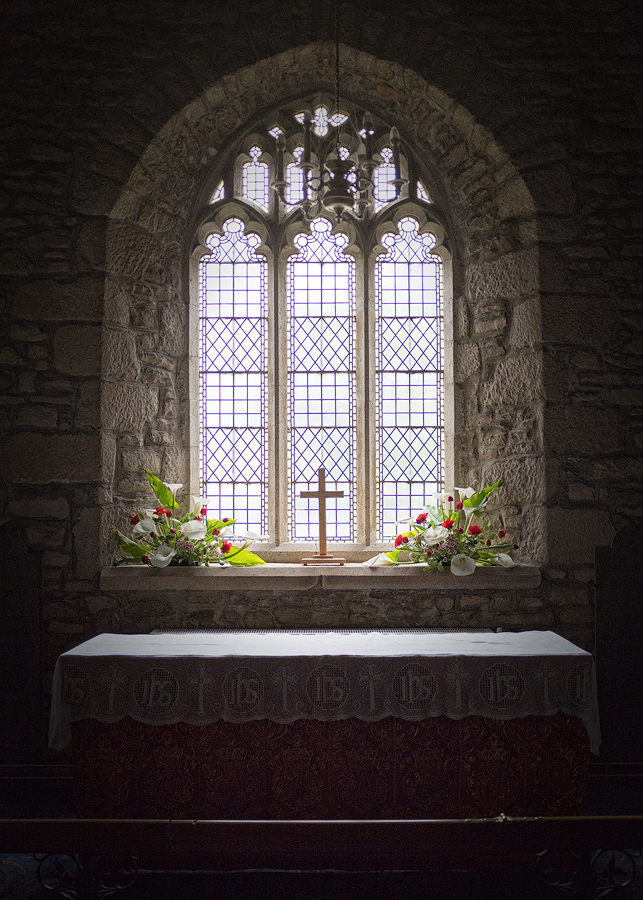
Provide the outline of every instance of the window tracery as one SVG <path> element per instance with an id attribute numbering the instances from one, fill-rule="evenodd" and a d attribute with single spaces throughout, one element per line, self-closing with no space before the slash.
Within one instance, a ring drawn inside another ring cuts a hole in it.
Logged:
<path id="1" fill-rule="evenodd" d="M 443 265 L 449 257 L 439 216 L 416 172 L 417 166 L 407 147 L 391 146 L 389 126 L 359 112 L 330 114 L 331 104 L 316 99 L 303 112 L 294 105 L 268 121 L 243 139 L 229 157 L 237 174 L 234 200 L 222 191 L 227 172 L 219 171 L 213 213 L 204 213 L 196 255 L 200 296 L 201 482 L 210 506 L 234 515 L 241 525 L 260 531 L 276 546 L 316 540 L 316 511 L 298 495 L 316 481 L 317 468 L 324 464 L 330 489 L 345 491 L 328 523 L 328 538 L 356 548 L 390 540 L 398 521 L 421 507 L 426 497 L 442 487 L 444 460 L 442 331 Z M 325 213 L 309 221 L 299 205 L 310 194 L 310 171 L 304 160 L 318 161 L 334 142 L 332 153 L 338 159 L 358 158 L 371 141 L 373 206 L 348 221 L 333 222 Z M 286 141 L 284 191 L 270 190 L 280 176 L 269 141 Z M 360 133 L 349 132 L 354 120 L 365 123 Z"/>

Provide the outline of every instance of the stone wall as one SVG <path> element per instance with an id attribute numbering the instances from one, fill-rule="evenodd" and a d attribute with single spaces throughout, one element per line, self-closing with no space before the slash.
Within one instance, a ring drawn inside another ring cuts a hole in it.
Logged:
<path id="1" fill-rule="evenodd" d="M 253 113 L 308 83 L 328 84 L 332 68 L 333 3 L 221 2 L 26 0 L 0 9 L 3 125 L 0 129 L 0 278 L 3 340 L 0 350 L 0 523 L 16 529 L 43 559 L 45 679 L 56 654 L 105 627 L 104 611 L 132 601 L 100 591 L 101 542 L 108 557 L 108 531 L 139 494 L 142 470 L 149 465 L 171 479 L 186 472 L 186 346 L 179 336 L 187 301 L 183 257 L 191 219 L 221 143 Z M 359 4 L 342 0 L 345 90 L 403 123 L 403 131 L 430 155 L 454 226 L 456 382 L 458 476 L 480 481 L 505 476 L 504 515 L 528 558 L 544 563 L 542 585 L 533 592 L 531 612 L 507 595 L 523 627 L 551 627 L 589 647 L 593 628 L 593 547 L 610 542 L 615 530 L 643 518 L 643 316 L 643 180 L 641 171 L 643 58 L 639 38 L 643 8 L 626 0 L 612 0 L 608 7 L 593 0 L 475 4 L 467 0 Z M 397 600 L 372 611 L 373 622 L 399 623 Z M 456 602 L 450 621 L 470 622 L 469 612 Z M 483 595 L 481 609 L 493 610 L 494 598 Z M 180 615 L 191 622 L 189 597 Z"/>

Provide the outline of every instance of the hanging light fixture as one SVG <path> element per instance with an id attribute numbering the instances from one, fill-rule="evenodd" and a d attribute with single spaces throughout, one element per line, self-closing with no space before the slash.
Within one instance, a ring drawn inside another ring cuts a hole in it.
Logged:
<path id="1" fill-rule="evenodd" d="M 291 186 L 286 177 L 285 156 L 287 149 L 286 135 L 280 130 L 276 137 L 275 178 L 272 184 L 282 202 L 292 209 L 301 209 L 306 219 L 311 220 L 322 214 L 332 213 L 338 222 L 350 216 L 361 220 L 374 212 L 376 203 L 373 173 L 380 163 L 374 159 L 374 137 L 376 133 L 371 114 L 364 112 L 357 127 L 340 109 L 339 25 L 339 0 L 335 0 L 335 114 L 329 120 L 335 127 L 335 140 L 315 126 L 315 119 L 310 109 L 297 117 L 303 128 L 303 144 L 295 164 L 303 173 L 303 195 L 297 202 L 290 202 L 287 195 Z M 398 199 L 407 180 L 401 177 L 400 154 L 401 139 L 397 128 L 393 127 L 389 135 L 395 176 L 389 183 L 393 185 L 395 196 L 387 199 Z M 357 153 L 353 155 L 342 143 L 341 126 L 348 121 L 359 142 Z"/>

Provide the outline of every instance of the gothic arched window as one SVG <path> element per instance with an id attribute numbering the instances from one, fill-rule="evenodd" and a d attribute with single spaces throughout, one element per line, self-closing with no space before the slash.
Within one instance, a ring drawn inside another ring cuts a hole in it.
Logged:
<path id="1" fill-rule="evenodd" d="M 328 508 L 328 539 L 357 550 L 391 540 L 398 521 L 418 511 L 444 483 L 443 269 L 449 255 L 444 246 L 444 231 L 410 148 L 402 148 L 395 130 L 360 110 L 331 114 L 332 104 L 319 97 L 272 113 L 235 143 L 213 176 L 214 191 L 198 226 L 198 245 L 193 256 L 199 300 L 200 480 L 211 511 L 232 514 L 242 526 L 263 533 L 274 548 L 291 548 L 317 539 L 317 506 L 299 495 L 316 484 L 318 467 L 325 467 L 328 487 L 345 494 Z M 346 199 L 324 204 L 331 176 L 322 166 L 329 162 L 341 168 Z M 362 129 L 351 131 L 351 120 L 363 123 Z"/>

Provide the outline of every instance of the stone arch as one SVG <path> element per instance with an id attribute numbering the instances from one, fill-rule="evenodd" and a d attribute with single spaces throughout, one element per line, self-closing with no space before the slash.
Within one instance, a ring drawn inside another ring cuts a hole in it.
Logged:
<path id="1" fill-rule="evenodd" d="M 342 82 L 350 98 L 395 124 L 431 167 L 433 185 L 451 219 L 453 266 L 451 332 L 445 335 L 453 361 L 452 383 L 453 435 L 456 483 L 485 483 L 504 477 L 501 497 L 506 525 L 523 547 L 523 558 L 544 563 L 546 556 L 544 513 L 545 487 L 542 429 L 544 396 L 539 303 L 539 259 L 535 204 L 523 178 L 493 137 L 464 107 L 410 69 L 342 46 Z M 140 158 L 111 213 L 107 233 L 101 412 L 104 485 L 102 515 L 103 565 L 111 560 L 113 526 L 122 527 L 140 499 L 149 495 L 143 469 L 154 469 L 166 480 L 187 483 L 191 458 L 189 419 L 197 414 L 195 390 L 190 391 L 187 330 L 189 326 L 189 254 L 197 212 L 208 202 L 214 164 L 233 134 L 264 109 L 305 93 L 333 89 L 335 48 L 329 43 L 316 43 L 271 57 L 221 79 L 166 123 Z"/>

